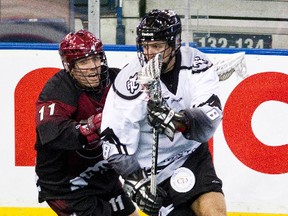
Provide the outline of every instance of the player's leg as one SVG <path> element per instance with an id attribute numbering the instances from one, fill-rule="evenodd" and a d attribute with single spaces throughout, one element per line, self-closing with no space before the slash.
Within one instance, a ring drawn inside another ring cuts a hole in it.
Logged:
<path id="1" fill-rule="evenodd" d="M 184 216 L 196 216 L 189 206 L 177 206 L 179 207 L 175 207 L 167 216 L 181 216 L 179 215 Z"/>
<path id="2" fill-rule="evenodd" d="M 92 195 L 88 195 L 75 198 L 71 199 L 61 200 L 60 199 L 56 200 L 47 200 L 48 205 L 56 212 L 58 216 L 72 216 L 70 215 L 84 216 L 139 216 L 139 214 L 130 198 L 122 191 L 108 200 L 99 198 L 98 196 Z"/>
<path id="3" fill-rule="evenodd" d="M 73 215 L 82 216 L 97 216 L 112 216 L 112 210 L 110 204 L 106 201 L 102 200 L 95 196 L 91 196 L 86 196 L 78 197 L 74 199 L 63 199 L 51 200 L 47 200 L 48 205 L 56 212 L 58 216 L 69 216 Z"/>
<path id="4" fill-rule="evenodd" d="M 167 206 L 172 202 L 174 207 L 173 211 L 172 211 L 167 215 L 172 216 L 177 213 L 179 207 L 184 206 L 188 207 L 191 212 L 187 211 L 182 214 L 189 216 L 194 214 L 198 216 L 207 215 L 219 216 L 226 215 L 226 208 L 222 188 L 222 181 L 217 177 L 213 163 L 211 155 L 208 148 L 208 143 L 203 143 L 189 157 L 185 162 L 178 172 L 185 171 L 186 180 L 186 184 L 191 186 L 193 188 L 187 187 L 187 191 L 183 191 L 184 188 L 179 185 L 175 184 L 170 185 L 170 181 L 166 181 L 161 185 L 168 193 L 168 204 L 164 205 Z M 206 214 L 210 212 L 217 211 L 221 212 L 221 214 Z M 205 214 L 201 214 L 207 209 L 210 209 Z M 179 188 L 183 190 L 178 191 Z"/>
<path id="5" fill-rule="evenodd" d="M 196 182 L 199 181 L 195 185 L 194 189 L 197 194 L 191 206 L 192 210 L 194 211 L 197 216 L 227 216 L 225 200 L 222 189 L 222 181 L 217 177 L 211 155 L 208 149 L 208 145 L 206 143 L 199 147 L 198 158 L 194 156 L 196 160 L 188 162 L 191 166 L 191 162 L 198 165 L 197 171 L 194 172 L 196 178 Z"/>
<path id="6" fill-rule="evenodd" d="M 219 192 L 210 192 L 203 194 L 196 199 L 192 204 L 191 207 L 196 214 L 198 216 L 216 216 L 214 215 L 221 216 L 225 216 L 227 215 L 226 210 L 226 206 L 223 194 Z"/>
<path id="7" fill-rule="evenodd" d="M 46 201 L 47 203 L 54 212 L 59 216 L 68 216 L 73 215 L 73 211 L 70 207 L 69 203 L 68 203 L 64 200 L 58 199 L 54 199 L 56 200 L 48 200 Z"/>

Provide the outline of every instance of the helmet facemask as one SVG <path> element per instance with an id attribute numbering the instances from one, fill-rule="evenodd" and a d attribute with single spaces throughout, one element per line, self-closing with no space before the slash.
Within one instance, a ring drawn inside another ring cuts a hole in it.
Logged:
<path id="1" fill-rule="evenodd" d="M 91 55 L 87 57 L 82 58 L 76 61 L 73 67 L 70 71 L 70 75 L 74 78 L 77 87 L 85 89 L 85 90 L 96 91 L 103 89 L 108 85 L 110 84 L 109 81 L 109 76 L 107 63 L 106 58 L 104 53 L 100 54 L 99 52 L 97 55 Z"/>
<path id="2" fill-rule="evenodd" d="M 161 53 L 162 57 L 163 57 L 162 68 L 162 73 L 164 73 L 171 70 L 172 67 L 173 69 L 174 63 L 173 58 L 175 55 L 175 49 L 165 41 L 146 41 L 148 42 L 143 42 L 140 46 L 141 52 L 138 52 L 138 57 L 142 63 L 142 66 L 155 56 L 156 54 Z M 151 52 L 150 50 L 151 48 Z M 173 61 L 173 65 L 172 63 Z"/>

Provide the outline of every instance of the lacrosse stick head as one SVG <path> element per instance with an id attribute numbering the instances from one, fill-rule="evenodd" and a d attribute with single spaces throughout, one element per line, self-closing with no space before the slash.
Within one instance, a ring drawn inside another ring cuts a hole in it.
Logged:
<path id="1" fill-rule="evenodd" d="M 149 99 L 159 103 L 162 99 L 161 94 L 160 77 L 162 66 L 163 57 L 162 57 L 161 53 L 157 53 L 154 58 L 150 59 L 144 66 L 138 74 L 138 81 L 143 87 L 143 91 L 148 93 L 149 97 Z"/>
<path id="2" fill-rule="evenodd" d="M 160 78 L 161 71 L 162 67 L 162 63 L 163 59 L 161 53 L 157 53 L 154 58 L 150 59 L 142 68 L 140 72 L 138 72 L 138 82 L 141 84 L 149 84 L 154 81 Z"/>
<path id="3" fill-rule="evenodd" d="M 214 69 L 217 73 L 220 81 L 223 81 L 228 79 L 234 72 L 239 76 L 242 78 L 246 78 L 248 75 L 245 58 L 245 52 L 239 52 L 229 55 L 227 59 L 222 59 L 218 61 L 214 64 Z"/>

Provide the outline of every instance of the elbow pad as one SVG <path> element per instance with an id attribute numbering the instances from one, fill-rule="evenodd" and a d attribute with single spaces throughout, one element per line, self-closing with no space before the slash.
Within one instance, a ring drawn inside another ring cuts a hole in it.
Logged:
<path id="1" fill-rule="evenodd" d="M 111 128 L 106 128 L 102 133 L 102 137 L 103 143 L 102 141 L 103 156 L 108 162 L 109 164 L 116 172 L 118 174 L 125 178 L 132 173 L 139 169 L 140 169 L 140 165 L 138 161 L 133 154 L 128 154 L 127 148 L 121 143 Z M 114 149 L 114 151 L 111 150 Z"/>
<path id="2" fill-rule="evenodd" d="M 182 111 L 188 119 L 189 124 L 187 130 L 184 131 L 183 134 L 187 139 L 194 140 L 203 143 L 203 142 L 207 142 L 213 135 L 222 119 L 222 111 L 217 107 L 212 107 L 207 104 L 204 105 L 196 108 L 195 108 L 183 110 Z"/>
<path id="3" fill-rule="evenodd" d="M 132 155 L 116 154 L 111 156 L 107 159 L 108 162 L 116 172 L 117 173 L 123 177 L 123 179 L 125 179 L 131 174 L 140 169 L 140 165 L 136 158 Z"/>

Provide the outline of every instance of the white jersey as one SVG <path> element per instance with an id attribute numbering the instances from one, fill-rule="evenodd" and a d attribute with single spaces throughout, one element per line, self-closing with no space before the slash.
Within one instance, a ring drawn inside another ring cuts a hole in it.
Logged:
<path id="1" fill-rule="evenodd" d="M 153 143 L 152 132 L 152 127 L 148 124 L 147 117 L 147 93 L 141 91 L 142 87 L 137 81 L 137 74 L 141 69 L 138 57 L 121 70 L 108 94 L 103 113 L 101 132 L 107 128 L 111 128 L 119 140 L 122 145 L 117 145 L 107 142 L 103 142 L 103 153 L 105 158 L 109 158 L 113 154 L 126 154 L 135 156 L 141 168 L 147 169 L 151 169 L 152 143 Z M 181 65 L 179 74 L 178 85 L 176 94 L 171 93 L 161 80 L 161 84 L 162 96 L 165 102 L 165 105 L 177 112 L 195 107 L 207 101 L 213 94 L 217 96 L 219 91 L 218 86 L 219 78 L 213 69 L 212 64 L 203 53 L 196 49 L 187 47 L 181 47 Z M 165 134 L 159 134 L 158 159 L 158 167 L 165 167 L 173 161 L 183 158 L 195 150 L 201 143 L 201 142 L 185 138 L 181 132 L 176 132 L 172 142 Z M 217 118 L 222 118 L 221 110 L 217 110 Z"/>

